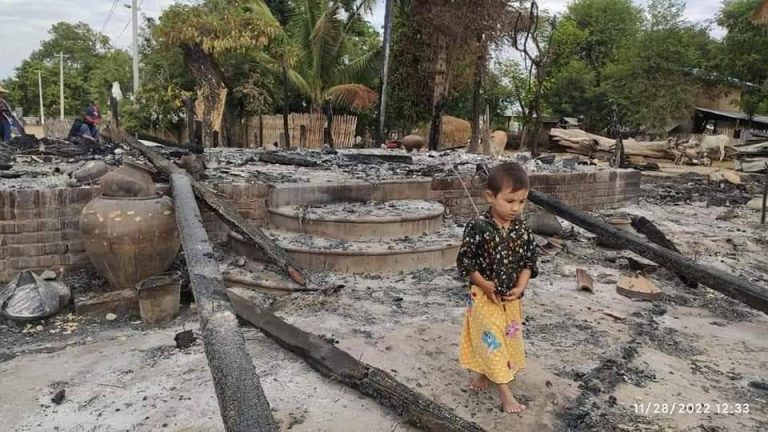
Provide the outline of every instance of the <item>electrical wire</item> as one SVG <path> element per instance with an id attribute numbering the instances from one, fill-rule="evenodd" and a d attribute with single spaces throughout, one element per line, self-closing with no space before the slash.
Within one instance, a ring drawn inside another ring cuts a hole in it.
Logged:
<path id="1" fill-rule="evenodd" d="M 110 21 L 113 16 L 119 0 L 114 0 L 110 10 L 103 24 L 99 33 L 103 33 Z"/>
<path id="2" fill-rule="evenodd" d="M 125 32 L 130 24 L 131 25 L 133 14 L 115 40 L 114 44 L 116 45 L 119 41 L 122 36 Z M 144 0 L 141 0 L 141 1 L 136 9 L 140 10 L 143 4 Z M 137 14 L 138 16 L 138 12 L 137 10 Z"/>

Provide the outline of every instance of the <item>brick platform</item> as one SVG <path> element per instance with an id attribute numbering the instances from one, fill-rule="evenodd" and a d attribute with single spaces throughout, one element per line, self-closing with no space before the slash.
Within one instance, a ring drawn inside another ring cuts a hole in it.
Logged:
<path id="1" fill-rule="evenodd" d="M 533 189 L 547 194 L 574 207 L 588 211 L 618 208 L 637 202 L 640 195 L 641 172 L 631 170 L 605 170 L 588 173 L 535 173 L 531 175 L 531 185 Z M 437 178 L 432 181 L 433 199 L 442 202 L 454 216 L 471 217 L 476 214 L 472 205 L 473 201 L 481 212 L 488 208 L 484 196 L 485 187 L 479 183 L 478 179 L 451 177 L 449 178 Z M 469 191 L 472 199 L 467 197 L 462 181 Z"/>
<path id="2" fill-rule="evenodd" d="M 82 208 L 99 192 L 97 187 L 80 188 L 7 190 L 0 191 L 0 282 L 7 282 L 23 269 L 42 270 L 54 267 L 76 267 L 89 263 L 79 231 L 78 222 Z M 345 201 L 420 199 L 438 201 L 445 205 L 452 215 L 463 217 L 475 216 L 472 200 L 482 212 L 487 206 L 483 197 L 484 187 L 468 177 L 463 179 L 470 191 L 473 200 L 468 199 L 459 177 L 448 178 L 395 180 L 372 184 L 359 182 L 324 184 L 295 184 L 271 186 L 259 184 L 224 184 L 215 186 L 216 190 L 245 217 L 261 225 L 265 223 L 268 205 L 274 207 L 299 204 L 317 204 Z M 640 193 L 640 172 L 628 170 L 607 170 L 588 173 L 532 174 L 531 179 L 533 188 L 583 210 L 618 208 L 637 201 Z M 215 242 L 227 241 L 228 227 L 212 212 L 201 205 L 202 219 L 211 240 Z M 169 192 L 168 184 L 160 187 L 163 192 Z"/>

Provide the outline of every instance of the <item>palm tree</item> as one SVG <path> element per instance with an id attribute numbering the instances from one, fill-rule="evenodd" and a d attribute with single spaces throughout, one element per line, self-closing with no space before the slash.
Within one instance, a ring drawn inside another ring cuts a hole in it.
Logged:
<path id="1" fill-rule="evenodd" d="M 308 99 L 313 112 L 319 112 L 324 102 L 328 99 L 336 106 L 360 110 L 368 108 L 374 104 L 377 98 L 376 92 L 360 82 L 374 68 L 378 59 L 379 50 L 370 51 L 355 58 L 349 58 L 347 30 L 353 16 L 342 19 L 342 4 L 332 0 L 302 0 L 294 3 L 289 14 L 288 22 L 281 34 L 275 37 L 263 60 L 267 64 L 285 70 L 286 77 L 292 87 Z M 257 0 L 252 11 L 260 14 L 273 22 L 277 22 L 262 0 Z M 357 3 L 354 14 L 371 7 L 374 2 L 370 0 L 364 0 Z"/>
<path id="2" fill-rule="evenodd" d="M 341 19 L 340 13 L 342 9 L 338 2 L 326 0 L 303 0 L 295 4 L 295 9 L 289 21 L 287 32 L 293 43 L 299 50 L 299 56 L 295 68 L 287 73 L 293 87 L 309 99 L 313 111 L 318 112 L 326 99 L 330 98 L 334 105 L 348 107 L 354 110 L 363 110 L 373 106 L 377 97 L 375 91 L 360 83 L 366 73 L 374 67 L 379 54 L 378 50 L 366 53 L 356 58 L 348 58 L 346 54 L 349 42 L 346 36 L 347 23 Z"/>

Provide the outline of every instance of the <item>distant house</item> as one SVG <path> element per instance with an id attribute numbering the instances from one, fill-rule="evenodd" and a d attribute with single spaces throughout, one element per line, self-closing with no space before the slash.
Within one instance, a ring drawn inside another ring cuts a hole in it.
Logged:
<path id="1" fill-rule="evenodd" d="M 697 107 L 708 109 L 728 111 L 740 111 L 741 108 L 740 103 L 743 92 L 743 87 L 736 85 L 731 86 L 724 86 L 719 89 L 714 91 L 710 88 L 700 90 L 696 97 L 695 103 Z"/>
<path id="2" fill-rule="evenodd" d="M 579 118 L 571 117 L 560 117 L 559 123 L 559 127 L 563 129 L 581 129 L 582 123 Z"/>
<path id="3" fill-rule="evenodd" d="M 745 140 L 749 138 L 753 131 L 761 133 L 768 133 L 768 116 L 758 115 L 753 116 L 751 120 L 751 130 L 747 130 L 750 128 L 750 120 L 748 115 L 744 112 L 732 110 L 719 110 L 702 107 L 697 107 L 694 111 L 692 126 L 692 133 L 702 133 L 706 132 L 716 134 L 724 134 L 735 140 Z"/>

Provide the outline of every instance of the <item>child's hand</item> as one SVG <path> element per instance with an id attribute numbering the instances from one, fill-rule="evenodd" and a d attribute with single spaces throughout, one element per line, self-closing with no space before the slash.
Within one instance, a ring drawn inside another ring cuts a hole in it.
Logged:
<path id="1" fill-rule="evenodd" d="M 512 301 L 517 300 L 522 297 L 525 288 L 523 287 L 516 287 L 509 291 L 509 292 L 506 296 L 502 296 L 502 300 L 506 302 L 508 301 Z"/>
<path id="2" fill-rule="evenodd" d="M 495 304 L 500 305 L 501 302 L 495 291 L 496 287 L 495 283 L 489 281 L 485 283 L 478 286 L 490 301 Z"/>

